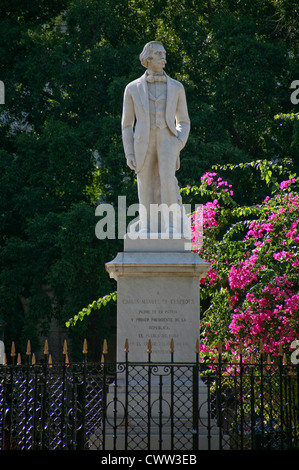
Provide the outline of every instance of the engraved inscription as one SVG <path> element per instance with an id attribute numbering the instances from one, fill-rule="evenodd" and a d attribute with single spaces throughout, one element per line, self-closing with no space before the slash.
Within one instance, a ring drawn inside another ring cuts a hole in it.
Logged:
<path id="1" fill-rule="evenodd" d="M 185 309 L 195 304 L 194 298 L 177 298 L 173 297 L 168 299 L 164 298 L 122 298 L 122 304 L 131 304 L 132 308 L 130 312 L 130 320 L 135 332 L 134 337 L 130 341 L 131 346 L 139 346 L 146 347 L 149 339 L 151 340 L 153 350 L 164 353 L 169 351 L 170 340 L 173 339 L 178 347 L 183 348 L 188 345 L 186 341 L 182 341 L 180 333 L 180 329 L 186 321 L 186 313 Z"/>

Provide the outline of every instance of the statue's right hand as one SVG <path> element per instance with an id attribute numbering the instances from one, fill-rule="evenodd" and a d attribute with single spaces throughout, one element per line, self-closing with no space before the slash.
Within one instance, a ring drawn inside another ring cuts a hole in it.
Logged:
<path id="1" fill-rule="evenodd" d="M 136 169 L 136 162 L 135 155 L 129 155 L 127 158 L 127 164 L 129 167 L 130 168 L 135 171 Z"/>

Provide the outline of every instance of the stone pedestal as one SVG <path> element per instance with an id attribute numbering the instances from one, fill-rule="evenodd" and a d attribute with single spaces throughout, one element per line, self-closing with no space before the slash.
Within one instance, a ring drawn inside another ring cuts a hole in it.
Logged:
<path id="1" fill-rule="evenodd" d="M 129 350 L 127 358 L 128 363 L 148 363 L 149 358 L 148 349 L 149 339 L 151 343 L 150 362 L 156 367 L 150 378 L 150 386 L 147 378 L 141 379 L 138 371 L 130 373 L 129 379 L 122 373 L 117 374 L 117 382 L 110 385 L 107 401 L 106 449 L 113 449 L 115 445 L 115 437 L 117 433 L 117 449 L 125 449 L 125 439 L 142 439 L 143 433 L 146 437 L 143 444 L 145 449 L 148 436 L 148 422 L 151 426 L 150 433 L 151 449 L 170 449 L 172 430 L 170 424 L 171 417 L 178 426 L 187 426 L 186 449 L 191 449 L 194 436 L 192 410 L 194 395 L 194 381 L 192 377 L 192 365 L 196 360 L 196 344 L 199 339 L 200 325 L 200 311 L 199 282 L 210 266 L 195 253 L 191 252 L 190 240 L 181 237 L 171 238 L 151 234 L 151 238 L 143 237 L 133 239 L 126 236 L 124 242 L 124 252 L 118 253 L 115 259 L 105 265 L 109 275 L 117 281 L 117 362 L 126 362 L 125 343 L 128 339 Z M 208 420 L 207 409 L 207 388 L 198 376 L 196 380 L 198 407 L 202 424 Z M 163 367 L 163 362 L 169 366 L 173 358 L 173 363 L 189 363 L 188 374 L 183 377 L 170 378 Z M 201 424 L 201 428 L 196 431 L 199 448 L 207 448 L 207 433 L 205 425 Z M 179 404 L 177 412 L 169 413 L 169 404 L 174 398 L 176 392 L 175 399 Z M 127 428 L 124 427 L 124 409 L 127 409 Z M 214 447 L 216 440 L 216 434 L 214 430 L 212 439 Z M 172 356 L 170 345 L 173 339 L 174 349 Z M 125 394 L 128 387 L 131 391 L 129 397 Z M 186 409 L 183 416 L 175 416 L 181 414 L 181 409 Z M 163 392 L 161 397 L 161 384 L 163 380 Z M 163 434 L 163 445 L 160 443 Z"/>
<path id="2" fill-rule="evenodd" d="M 194 362 L 196 342 L 199 338 L 199 281 L 207 272 L 209 264 L 202 261 L 198 255 L 190 251 L 190 240 L 185 239 L 141 238 L 133 240 L 125 237 L 124 246 L 124 252 L 119 252 L 114 260 L 105 265 L 110 277 L 117 280 L 117 362 L 125 361 L 124 345 L 127 338 L 129 346 L 129 362 L 144 362 L 148 360 L 147 346 L 150 339 L 152 348 L 151 362 L 170 362 L 170 341 L 174 341 L 174 362 Z"/>

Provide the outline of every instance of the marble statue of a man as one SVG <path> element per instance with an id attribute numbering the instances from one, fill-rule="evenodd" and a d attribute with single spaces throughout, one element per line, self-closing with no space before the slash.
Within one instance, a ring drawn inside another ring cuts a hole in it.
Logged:
<path id="1" fill-rule="evenodd" d="M 146 72 L 139 78 L 128 84 L 124 93 L 122 121 L 122 134 L 123 144 L 128 166 L 136 172 L 137 178 L 139 204 L 145 209 L 140 214 L 139 232 L 146 233 L 153 231 L 150 219 L 150 205 L 161 205 L 162 223 L 161 232 L 182 232 L 174 218 L 169 218 L 169 213 L 163 216 L 163 207 L 167 208 L 177 206 L 179 210 L 182 206 L 177 179 L 175 175 L 180 165 L 180 152 L 185 145 L 189 134 L 190 124 L 184 88 L 181 83 L 169 77 L 163 70 L 166 63 L 166 52 L 162 44 L 157 41 L 152 41 L 145 45 L 140 57 L 141 64 L 146 68 Z"/>

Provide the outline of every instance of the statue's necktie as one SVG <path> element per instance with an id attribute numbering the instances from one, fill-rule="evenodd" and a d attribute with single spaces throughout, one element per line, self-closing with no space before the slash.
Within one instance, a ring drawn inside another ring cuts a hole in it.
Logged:
<path id="1" fill-rule="evenodd" d="M 147 82 L 151 83 L 158 82 L 166 82 L 166 77 L 163 75 L 155 75 L 157 76 L 152 75 L 148 75 L 147 78 Z"/>

